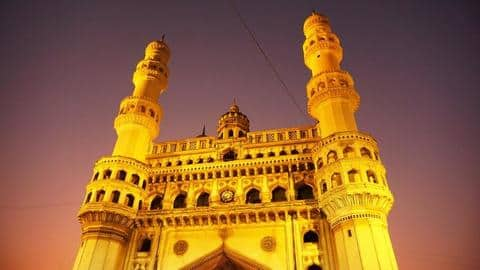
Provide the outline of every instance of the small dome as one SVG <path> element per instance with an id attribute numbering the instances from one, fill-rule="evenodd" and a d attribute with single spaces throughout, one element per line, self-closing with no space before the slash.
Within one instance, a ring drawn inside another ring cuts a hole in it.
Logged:
<path id="1" fill-rule="evenodd" d="M 313 11 L 311 15 L 306 18 L 303 26 L 303 30 L 306 36 L 308 32 L 309 33 L 312 27 L 313 26 L 317 25 L 318 26 L 320 25 L 324 27 L 329 28 L 329 21 L 327 16 L 326 18 L 326 16 L 316 12 L 317 11 Z"/>
<path id="2" fill-rule="evenodd" d="M 163 59 L 168 62 L 170 55 L 170 50 L 168 46 L 163 39 L 161 40 L 155 40 L 149 43 L 146 48 L 145 51 L 145 55 L 147 59 L 165 58 Z"/>
<path id="3" fill-rule="evenodd" d="M 218 135 L 223 138 L 242 137 L 246 136 L 246 133 L 249 132 L 249 121 L 247 116 L 240 112 L 239 107 L 234 100 L 233 104 L 230 107 L 228 111 L 223 114 L 220 118 L 218 122 L 217 131 Z"/>

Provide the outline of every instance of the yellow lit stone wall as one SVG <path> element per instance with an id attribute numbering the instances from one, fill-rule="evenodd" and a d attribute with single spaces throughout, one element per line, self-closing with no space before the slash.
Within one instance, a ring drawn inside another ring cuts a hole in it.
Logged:
<path id="1" fill-rule="evenodd" d="M 393 204 L 393 198 L 375 139 L 368 134 L 358 131 L 354 114 L 361 103 L 351 75 L 341 69 L 343 51 L 338 36 L 332 32 L 328 19 L 314 12 L 304 23 L 305 42 L 303 46 L 306 66 L 312 71 L 312 77 L 306 86 L 308 112 L 318 123 L 314 126 L 251 131 L 249 127 L 250 121 L 235 102 L 219 118 L 215 136 L 201 134 L 195 137 L 158 143 L 152 143 L 159 133 L 162 109 L 157 100 L 168 84 L 170 50 L 164 40 L 151 42 L 146 48 L 145 57 L 138 64 L 133 77 L 135 88 L 132 95 L 122 101 L 114 124 L 118 137 L 112 155 L 103 157 L 96 162 L 78 215 L 82 230 L 82 240 L 73 269 L 132 269 L 136 270 L 171 269 L 295 269 L 351 270 L 398 269 L 387 226 L 387 216 Z"/>

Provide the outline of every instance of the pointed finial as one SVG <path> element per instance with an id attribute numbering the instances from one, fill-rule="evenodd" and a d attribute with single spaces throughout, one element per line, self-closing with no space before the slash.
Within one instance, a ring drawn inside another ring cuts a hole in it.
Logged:
<path id="1" fill-rule="evenodd" d="M 206 128 L 205 124 L 203 125 L 202 134 L 200 135 L 205 136 L 206 134 Z"/>
<path id="2" fill-rule="evenodd" d="M 165 39 L 165 34 L 163 34 L 161 38 L 161 41 L 164 41 Z"/>
<path id="3" fill-rule="evenodd" d="M 236 98 L 234 98 L 233 101 L 232 105 L 230 107 L 230 111 L 233 112 L 239 112 L 239 108 L 236 102 Z"/>

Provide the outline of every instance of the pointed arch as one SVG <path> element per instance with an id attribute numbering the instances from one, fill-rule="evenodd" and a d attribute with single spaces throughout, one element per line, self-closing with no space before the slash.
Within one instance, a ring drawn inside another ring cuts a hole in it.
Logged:
<path id="1" fill-rule="evenodd" d="M 286 193 L 286 189 L 280 186 L 278 186 L 272 190 L 272 197 L 271 201 L 274 202 L 287 201 Z"/>
<path id="2" fill-rule="evenodd" d="M 157 195 L 152 201 L 150 205 L 150 210 L 158 210 L 163 208 L 163 197 L 159 195 Z"/>
<path id="3" fill-rule="evenodd" d="M 210 194 L 206 192 L 202 192 L 198 197 L 197 199 L 196 206 L 199 207 L 208 207 L 209 205 L 209 198 Z"/>
<path id="4" fill-rule="evenodd" d="M 260 191 L 259 190 L 255 188 L 251 188 L 246 194 L 246 201 L 247 205 L 248 203 L 252 204 L 261 203 Z"/>
<path id="5" fill-rule="evenodd" d="M 303 182 L 302 182 L 295 184 L 295 199 L 297 200 L 301 200 L 314 199 L 314 194 L 312 186 L 309 185 Z"/>

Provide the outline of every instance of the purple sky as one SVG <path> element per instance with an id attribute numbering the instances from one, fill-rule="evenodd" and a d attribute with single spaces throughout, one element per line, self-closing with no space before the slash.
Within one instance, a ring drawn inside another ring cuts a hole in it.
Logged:
<path id="1" fill-rule="evenodd" d="M 1 46 L 0 81 L 2 138 L 0 212 L 2 218 L 0 234 L 0 269 L 71 269 L 80 238 L 80 228 L 76 215 L 95 160 L 101 156 L 110 154 L 116 137 L 113 128 L 113 122 L 120 100 L 132 92 L 131 76 L 137 62 L 142 58 L 145 45 L 165 33 L 171 52 L 169 89 L 159 98 L 164 111 L 159 141 L 197 136 L 205 122 L 208 134 L 214 134 L 217 119 L 236 97 L 241 110 L 249 117 L 252 130 L 297 126 L 314 123 L 311 119 L 297 110 L 243 28 L 227 1 L 212 1 L 47 1 L 2 1 L 0 5 Z M 362 103 L 356 117 L 361 130 L 372 134 L 379 140 L 382 157 L 388 172 L 388 179 L 396 200 L 389 219 L 392 240 L 401 269 L 480 269 L 480 245 L 478 199 L 480 166 L 473 163 L 479 160 L 480 56 L 479 6 L 465 1 L 338 1 L 237 1 L 236 5 L 264 48 L 303 110 L 306 106 L 305 85 L 311 75 L 304 65 L 301 47 L 303 41 L 302 24 L 313 8 L 329 17 L 334 31 L 340 36 L 344 50 L 343 68 L 353 74 Z"/>

